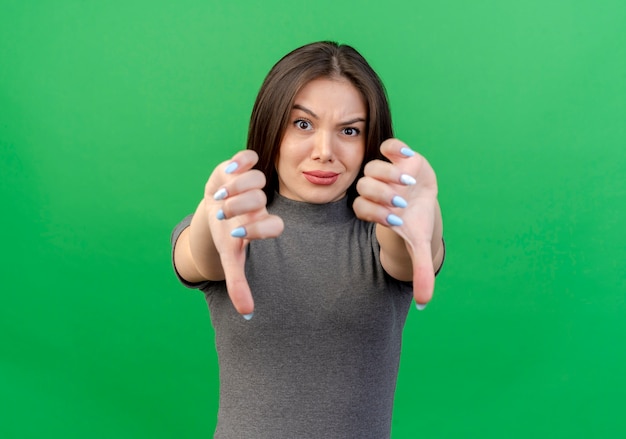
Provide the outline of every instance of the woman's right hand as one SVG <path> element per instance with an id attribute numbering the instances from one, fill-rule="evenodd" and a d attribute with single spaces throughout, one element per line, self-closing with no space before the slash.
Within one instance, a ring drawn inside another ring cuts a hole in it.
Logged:
<path id="1" fill-rule="evenodd" d="M 263 190 L 267 180 L 262 172 L 252 168 L 258 161 L 258 154 L 251 150 L 243 150 L 234 155 L 231 160 L 222 163 L 216 167 L 205 186 L 204 205 L 211 236 L 221 262 L 221 266 L 229 295 L 236 310 L 249 320 L 254 310 L 254 303 L 251 291 L 245 276 L 245 257 L 246 247 L 251 240 L 279 237 L 285 227 L 281 218 L 275 215 L 270 215 L 267 210 L 267 198 Z"/>

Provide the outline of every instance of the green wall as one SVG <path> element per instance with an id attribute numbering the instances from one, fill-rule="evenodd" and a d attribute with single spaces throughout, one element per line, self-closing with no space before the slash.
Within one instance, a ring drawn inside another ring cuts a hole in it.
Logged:
<path id="1" fill-rule="evenodd" d="M 428 157 L 438 173 L 449 255 L 432 302 L 422 314 L 413 309 L 408 318 L 393 424 L 393 438 L 622 437 L 626 434 L 623 412 L 626 395 L 626 234 L 622 224 L 626 211 L 626 4 L 623 0 L 555 1 L 382 1 L 293 3 L 274 1 L 14 1 L 0 0 L 0 191 L 3 247 L 0 307 L 0 438 L 209 438 L 214 428 L 218 385 L 212 330 L 203 296 L 178 285 L 169 261 L 169 234 L 176 221 L 195 208 L 212 167 L 245 145 L 247 121 L 256 93 L 266 72 L 281 55 L 302 44 L 326 38 L 352 44 L 365 55 L 387 84 L 398 136 Z"/>

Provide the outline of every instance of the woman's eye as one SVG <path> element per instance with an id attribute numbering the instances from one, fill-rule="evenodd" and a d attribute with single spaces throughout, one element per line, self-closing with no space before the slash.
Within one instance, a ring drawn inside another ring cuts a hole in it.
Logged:
<path id="1" fill-rule="evenodd" d="M 296 127 L 302 130 L 309 130 L 311 129 L 311 125 L 310 122 L 305 120 L 300 119 L 295 121 L 295 125 L 298 126 Z"/>
<path id="2" fill-rule="evenodd" d="M 360 130 L 356 129 L 358 128 L 351 127 L 347 127 L 343 129 L 343 133 L 348 136 L 357 136 L 360 134 Z"/>

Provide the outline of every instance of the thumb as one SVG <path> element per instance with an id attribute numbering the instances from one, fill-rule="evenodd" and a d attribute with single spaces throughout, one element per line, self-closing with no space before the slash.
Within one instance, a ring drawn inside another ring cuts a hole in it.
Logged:
<path id="1" fill-rule="evenodd" d="M 248 320 L 251 318 L 254 310 L 254 303 L 251 291 L 245 273 L 245 248 L 235 254 L 220 254 L 226 282 L 226 287 L 232 303 L 237 312 L 242 315 Z"/>
<path id="2" fill-rule="evenodd" d="M 431 252 L 431 247 L 430 242 L 424 242 L 416 246 L 411 246 L 409 251 L 411 256 L 413 269 L 413 290 L 415 302 L 418 309 L 423 309 L 432 298 L 434 289 L 435 278 Z"/>

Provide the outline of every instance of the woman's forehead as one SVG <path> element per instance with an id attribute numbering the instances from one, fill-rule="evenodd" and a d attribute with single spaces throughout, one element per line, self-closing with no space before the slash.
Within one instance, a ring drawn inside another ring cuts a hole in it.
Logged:
<path id="1" fill-rule="evenodd" d="M 293 108 L 306 109 L 313 113 L 322 112 L 329 108 L 336 112 L 351 113 L 363 113 L 364 117 L 367 112 L 367 104 L 364 96 L 350 81 L 344 78 L 317 78 L 304 85 L 295 96 Z"/>

